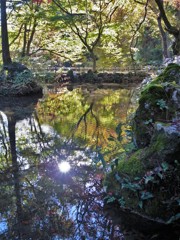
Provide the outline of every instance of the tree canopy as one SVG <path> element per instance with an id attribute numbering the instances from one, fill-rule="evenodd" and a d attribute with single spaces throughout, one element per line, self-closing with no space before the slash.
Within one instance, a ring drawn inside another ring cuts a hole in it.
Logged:
<path id="1" fill-rule="evenodd" d="M 11 63 L 11 58 L 15 61 L 20 61 L 29 65 L 33 61 L 39 61 L 43 58 L 45 61 L 49 60 L 55 63 L 62 64 L 67 61 L 74 64 L 78 62 L 87 66 L 91 66 L 94 71 L 97 67 L 126 65 L 132 64 L 132 61 L 142 64 L 148 64 L 159 63 L 165 58 L 174 54 L 179 55 L 180 48 L 179 43 L 179 35 L 180 4 L 178 0 L 171 1 L 165 0 L 130 0 L 126 1 L 112 0 L 101 1 L 85 0 L 77 1 L 71 0 L 69 1 L 49 0 L 8 1 L 4 0 L 1 3 L 1 24 L 2 46 L 2 63 L 6 65 L 7 62 Z M 148 47 L 148 51 L 144 50 Z"/>

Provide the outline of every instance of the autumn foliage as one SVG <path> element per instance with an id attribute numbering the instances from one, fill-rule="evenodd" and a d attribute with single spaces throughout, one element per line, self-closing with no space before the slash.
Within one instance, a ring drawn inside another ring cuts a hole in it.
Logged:
<path id="1" fill-rule="evenodd" d="M 176 8 L 180 10 L 180 0 L 165 0 L 165 2 L 167 2 L 171 4 Z"/>
<path id="2" fill-rule="evenodd" d="M 52 0 L 32 0 L 33 3 L 37 3 L 39 5 L 43 3 L 51 3 Z"/>

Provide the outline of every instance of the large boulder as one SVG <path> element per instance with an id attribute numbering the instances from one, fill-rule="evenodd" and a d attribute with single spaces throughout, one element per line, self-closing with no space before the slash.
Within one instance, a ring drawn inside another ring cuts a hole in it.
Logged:
<path id="1" fill-rule="evenodd" d="M 143 150 L 144 153 L 141 159 L 143 165 L 146 169 L 150 169 L 154 168 L 158 165 L 160 165 L 164 162 L 166 162 L 173 165 L 175 160 L 179 160 L 180 152 L 180 121 L 178 121 L 170 124 L 156 123 L 154 133 L 151 139 L 149 146 L 144 149 Z"/>
<path id="2" fill-rule="evenodd" d="M 145 88 L 142 92 L 139 101 L 139 106 L 135 114 L 133 125 L 134 141 L 139 148 L 143 148 L 149 145 L 155 129 L 154 127 L 156 122 L 165 122 L 165 123 L 177 121 L 179 119 L 180 101 L 180 90 L 179 86 L 180 76 L 180 66 L 175 64 L 171 64 L 163 71 L 164 72 L 148 85 Z"/>
<path id="3" fill-rule="evenodd" d="M 149 239 L 179 239 L 180 233 L 180 216 L 179 212 L 180 208 L 179 174 L 180 170 L 180 92 L 179 84 L 180 74 L 180 66 L 174 64 L 170 64 L 161 75 L 145 87 L 141 94 L 139 102 L 139 106 L 135 114 L 133 125 L 134 140 L 137 146 L 136 150 L 125 154 L 116 159 L 117 164 L 113 165 L 112 171 L 106 177 L 104 184 L 107 194 L 105 198 L 106 204 L 119 207 L 118 213 L 123 222 L 133 217 L 135 221 L 128 221 L 128 224 L 142 232 L 150 233 L 151 232 L 158 237 L 146 238 Z M 168 235 L 161 236 L 160 231 L 164 232 L 165 229 L 168 229 Z M 136 222 L 144 227 L 137 228 Z M 149 224 L 149 219 L 154 220 Z M 158 224 L 160 219 L 162 224 Z"/>

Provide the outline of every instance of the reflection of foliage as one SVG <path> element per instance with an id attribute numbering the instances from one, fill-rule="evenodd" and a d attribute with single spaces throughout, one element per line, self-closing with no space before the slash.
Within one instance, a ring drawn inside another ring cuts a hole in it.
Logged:
<path id="1" fill-rule="evenodd" d="M 19 179 L 21 187 L 21 202 L 22 206 L 21 221 L 17 224 L 17 218 L 16 205 L 9 201 L 4 207 L 4 211 L 1 211 L 2 216 L 8 227 L 0 236 L 4 239 L 13 240 L 16 238 L 21 239 L 30 239 L 34 237 L 38 240 L 43 239 L 52 240 L 54 236 L 60 239 L 64 238 L 69 239 L 75 239 L 81 236 L 91 237 L 94 239 L 105 236 L 115 236 L 120 238 L 122 234 L 119 229 L 114 227 L 111 221 L 106 219 L 106 218 L 103 214 L 103 208 L 101 200 L 103 192 L 101 184 L 102 174 L 95 173 L 93 168 L 90 166 L 83 166 L 79 167 L 75 164 L 72 163 L 73 172 L 68 175 L 61 174 L 58 169 L 57 162 L 53 159 L 45 160 L 41 163 L 30 157 L 25 160 L 31 165 L 26 169 L 22 168 L 22 166 L 19 166 Z M 5 197 L 12 196 L 8 199 L 15 199 L 14 191 L 11 193 L 9 185 L 12 183 L 7 182 L 5 187 L 0 189 L 8 196 Z M 111 225 L 111 231 L 109 228 Z"/>
<path id="2" fill-rule="evenodd" d="M 84 104 L 83 99 L 82 93 L 78 91 L 74 91 L 76 92 L 70 92 L 66 94 L 65 93 L 57 95 L 49 95 L 49 97 L 45 99 L 45 101 L 44 102 L 40 104 L 38 109 L 41 114 L 43 114 L 43 115 L 47 121 L 50 120 L 54 120 L 54 118 L 63 115 L 68 116 L 73 113 L 77 110 L 78 110 L 78 114 L 80 110 L 82 114 L 83 112 L 83 110 L 87 109 L 88 105 Z"/>
<path id="3" fill-rule="evenodd" d="M 91 98 L 91 94 L 80 89 L 76 89 L 70 92 L 54 95 L 49 95 L 44 101 L 39 104 L 37 109 L 40 120 L 40 122 L 51 124 L 61 135 L 67 139 L 72 139 L 88 146 L 96 148 L 100 147 L 107 153 L 111 154 L 122 151 L 120 143 L 123 139 L 119 139 L 124 135 L 125 137 L 125 125 L 122 129 L 121 135 L 116 131 L 116 127 L 120 122 L 125 123 L 130 103 L 130 99 L 131 91 L 126 89 L 114 90 L 116 91 L 101 89 L 95 89 Z"/>
<path id="4" fill-rule="evenodd" d="M 96 155 L 98 164 L 99 160 L 106 169 L 106 160 L 121 149 L 123 141 L 122 137 L 126 129 L 123 124 L 125 121 L 126 109 L 129 103 L 129 98 L 125 96 L 128 91 L 124 89 L 124 97 L 120 96 L 120 90 L 114 91 L 114 98 L 109 97 L 109 104 L 106 110 L 108 95 L 113 93 L 103 90 L 99 90 L 97 98 L 97 102 L 93 102 L 83 91 L 75 90 L 76 92 L 58 95 L 51 95 L 44 102 L 40 102 L 37 109 L 37 113 L 27 119 L 16 123 L 14 121 L 7 125 L 8 119 L 1 121 L 0 129 L 2 137 L 0 140 L 0 146 L 3 150 L 0 157 L 0 174 L 2 184 L 0 189 L 3 193 L 0 199 L 1 213 L 1 217 L 6 225 L 0 237 L 6 240 L 16 239 L 29 239 L 34 237 L 38 240 L 43 239 L 53 239 L 53 237 L 61 238 L 74 239 L 74 236 L 82 237 L 87 236 L 94 239 L 105 236 L 121 239 L 122 235 L 102 213 L 102 174 L 95 173 L 95 168 L 91 166 L 87 159 L 92 159 L 92 155 Z M 65 159 L 71 162 L 71 170 L 69 174 L 65 175 L 59 172 L 58 163 Z M 10 152 L 8 130 L 11 125 L 16 136 L 13 143 L 16 147 L 15 154 L 12 158 Z M 84 144 L 93 147 L 97 151 L 92 151 L 90 148 L 78 147 L 75 143 L 77 139 L 84 140 Z M 49 126 L 40 123 L 50 123 L 55 127 L 57 131 Z M 122 121 L 119 125 L 119 113 L 123 114 Z M 68 128 L 63 132 L 62 124 Z M 111 225 L 111 231 L 106 229 Z M 116 111 L 118 105 L 122 107 Z M 71 129 L 67 126 L 70 122 Z M 103 146 L 106 146 L 102 152 Z"/>
<path id="5" fill-rule="evenodd" d="M 69 218 L 68 214 L 65 210 L 66 205 L 62 201 L 62 188 L 61 184 L 54 184 L 53 179 L 48 179 L 45 175 L 35 179 L 36 175 L 33 176 L 33 183 L 30 179 L 30 175 L 28 175 L 29 179 L 27 178 L 25 179 L 28 191 L 24 191 L 23 201 L 24 209 L 30 209 L 29 216 L 28 220 L 30 225 L 35 228 L 37 233 L 42 233 L 38 236 L 43 237 L 47 239 L 51 239 L 47 235 L 56 234 L 62 237 L 70 237 L 73 233 L 73 221 Z"/>

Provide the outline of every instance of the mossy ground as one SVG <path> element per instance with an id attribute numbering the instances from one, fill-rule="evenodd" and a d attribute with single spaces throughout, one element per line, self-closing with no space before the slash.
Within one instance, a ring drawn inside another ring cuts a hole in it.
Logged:
<path id="1" fill-rule="evenodd" d="M 143 164 L 141 160 L 142 156 L 141 155 L 143 154 L 141 149 L 131 154 L 131 156 L 127 159 L 122 160 L 120 161 L 116 170 L 117 171 L 120 173 L 125 174 L 132 178 L 137 176 L 138 175 L 142 175 L 144 172 L 144 168 Z"/>

